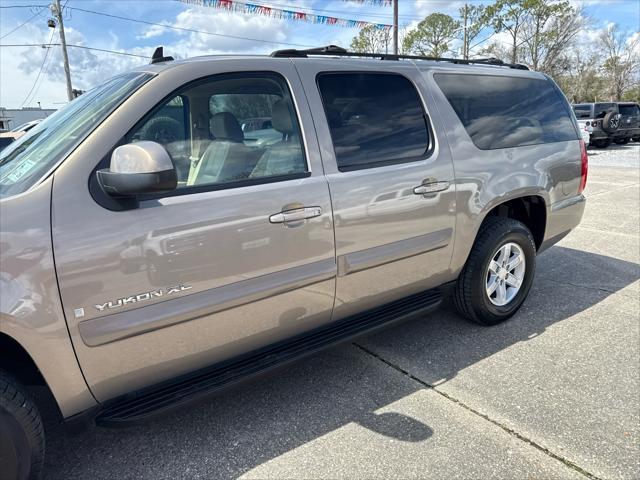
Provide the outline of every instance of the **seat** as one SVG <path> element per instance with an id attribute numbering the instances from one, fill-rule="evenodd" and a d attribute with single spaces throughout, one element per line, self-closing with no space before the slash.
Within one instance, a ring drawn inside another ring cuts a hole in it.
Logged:
<path id="1" fill-rule="evenodd" d="M 243 144 L 244 135 L 236 117 L 231 112 L 219 112 L 211 117 L 211 132 L 214 138 L 209 144 L 199 160 L 193 162 L 186 185 L 193 185 L 217 183 L 221 183 L 248 178 L 257 163 L 262 151 L 250 148 Z"/>
<path id="2" fill-rule="evenodd" d="M 302 150 L 297 127 L 293 122 L 293 111 L 289 103 L 284 100 L 279 100 L 272 105 L 272 125 L 274 129 L 282 134 L 282 140 L 270 146 L 257 163 L 251 174 L 251 178 L 270 176 L 286 175 L 293 173 L 298 173 L 306 171 L 306 166 Z"/>

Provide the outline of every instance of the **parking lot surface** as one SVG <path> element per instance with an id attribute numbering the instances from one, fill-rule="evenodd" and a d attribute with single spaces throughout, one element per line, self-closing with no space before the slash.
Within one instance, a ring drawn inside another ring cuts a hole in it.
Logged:
<path id="1" fill-rule="evenodd" d="M 489 328 L 469 324 L 455 314 L 449 300 L 434 314 L 330 350 L 219 395 L 205 403 L 142 425 L 123 429 L 91 428 L 79 434 L 69 433 L 56 421 L 48 421 L 46 478 L 257 478 L 498 478 L 559 478 L 640 479 L 640 242 L 640 147 L 638 143 L 591 151 L 587 209 L 581 226 L 556 246 L 540 255 L 532 293 L 518 314 L 507 323 Z"/>

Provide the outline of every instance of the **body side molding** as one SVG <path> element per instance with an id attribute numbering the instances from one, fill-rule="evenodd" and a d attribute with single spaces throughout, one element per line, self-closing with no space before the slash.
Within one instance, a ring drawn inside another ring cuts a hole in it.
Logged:
<path id="1" fill-rule="evenodd" d="M 97 346 L 173 325 L 272 296 L 284 293 L 332 278 L 337 274 L 334 258 L 323 260 L 241 281 L 142 307 L 84 321 L 78 324 L 81 337 L 87 346 Z"/>
<path id="2" fill-rule="evenodd" d="M 447 228 L 424 235 L 422 235 L 399 241 L 339 256 L 338 259 L 338 276 L 342 276 L 402 259 L 445 247 L 449 244 L 453 232 L 453 228 Z"/>

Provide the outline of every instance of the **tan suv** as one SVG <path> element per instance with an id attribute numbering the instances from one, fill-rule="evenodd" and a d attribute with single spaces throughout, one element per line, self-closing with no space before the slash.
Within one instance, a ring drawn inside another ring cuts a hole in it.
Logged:
<path id="1" fill-rule="evenodd" d="M 33 383 L 47 386 L 66 420 L 89 418 L 106 427 L 136 422 L 199 399 L 246 378 L 395 321 L 423 316 L 441 303 L 440 285 L 455 282 L 455 304 L 462 315 L 485 326 L 509 319 L 523 303 L 533 282 L 536 256 L 578 225 L 583 213 L 588 158 L 570 106 L 556 85 L 545 75 L 493 60 L 468 61 L 354 54 L 330 47 L 306 51 L 279 51 L 269 56 L 205 57 L 176 62 L 158 52 L 151 64 L 112 78 L 51 116 L 0 154 L 0 463 L 9 477 L 32 478 L 40 474 L 45 447 L 41 419 L 27 388 Z M 256 117 L 271 119 L 257 131 L 240 127 Z"/>

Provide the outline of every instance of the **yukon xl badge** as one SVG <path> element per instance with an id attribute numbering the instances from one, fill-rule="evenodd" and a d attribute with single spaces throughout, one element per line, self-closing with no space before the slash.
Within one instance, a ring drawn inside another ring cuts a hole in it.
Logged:
<path id="1" fill-rule="evenodd" d="M 163 297 L 179 293 L 192 288 L 191 285 L 179 284 L 177 285 L 168 287 L 145 292 L 138 294 L 121 298 L 101 304 L 93 304 L 94 308 L 100 312 L 104 312 L 106 310 L 115 309 L 127 305 L 142 302 L 156 298 Z M 76 316 L 77 316 L 78 311 L 82 309 L 76 309 Z M 84 315 L 84 310 L 82 314 Z"/>

